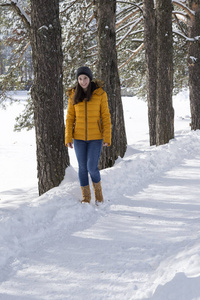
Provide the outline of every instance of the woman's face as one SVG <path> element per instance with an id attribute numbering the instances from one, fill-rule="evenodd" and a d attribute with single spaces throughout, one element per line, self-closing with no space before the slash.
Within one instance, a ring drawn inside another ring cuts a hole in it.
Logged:
<path id="1" fill-rule="evenodd" d="M 88 86 L 90 82 L 90 78 L 86 75 L 82 74 L 83 75 L 79 75 L 78 80 L 78 82 L 85 92 L 86 91 L 87 91 Z"/>

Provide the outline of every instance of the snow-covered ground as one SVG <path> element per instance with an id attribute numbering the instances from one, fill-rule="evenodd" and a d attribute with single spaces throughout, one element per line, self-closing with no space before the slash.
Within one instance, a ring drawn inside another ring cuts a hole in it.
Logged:
<path id="1" fill-rule="evenodd" d="M 15 118 L 23 109 L 26 97 L 24 93 L 20 94 L 22 101 L 11 106 L 5 111 L 0 110 L 0 259 L 0 300 L 102 300 L 200 300 L 200 131 L 191 132 L 188 93 L 184 92 L 174 97 L 175 119 L 175 137 L 169 144 L 157 147 L 150 147 L 148 140 L 147 107 L 145 102 L 133 97 L 124 97 L 123 101 L 128 143 L 127 153 L 123 159 L 119 158 L 114 167 L 101 171 L 102 181 L 105 203 L 99 207 L 95 207 L 93 198 L 91 205 L 80 205 L 81 194 L 77 174 L 77 164 L 73 150 L 69 150 L 72 166 L 67 168 L 65 178 L 59 187 L 52 189 L 41 197 L 37 197 L 37 180 L 34 130 L 18 132 L 13 132 Z"/>

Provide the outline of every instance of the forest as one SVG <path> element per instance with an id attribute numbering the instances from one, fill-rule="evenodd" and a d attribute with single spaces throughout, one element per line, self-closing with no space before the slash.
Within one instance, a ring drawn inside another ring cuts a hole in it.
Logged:
<path id="1" fill-rule="evenodd" d="M 34 0 L 28 1 L 12 0 L 0 0 L 1 9 L 0 48 L 0 102 L 3 107 L 7 90 L 30 90 L 30 99 L 23 114 L 17 117 L 16 130 L 35 127 L 36 133 L 38 176 L 38 183 L 40 195 L 52 188 L 59 185 L 65 175 L 65 170 L 70 164 L 68 152 L 64 144 L 64 123 L 63 110 L 67 105 L 66 89 L 75 83 L 75 70 L 82 65 L 88 65 L 94 73 L 96 78 L 103 80 L 108 97 L 112 123 L 112 146 L 102 152 L 100 163 L 101 168 L 112 167 L 119 156 L 123 157 L 126 151 L 127 144 L 121 95 L 136 95 L 147 101 L 148 105 L 149 139 L 151 145 L 160 145 L 168 143 L 174 136 L 174 113 L 172 99 L 172 95 L 185 88 L 189 88 L 191 113 L 191 129 L 196 130 L 200 128 L 200 1 L 192 0 L 149 0 L 137 1 L 91 0 L 50 1 Z"/>

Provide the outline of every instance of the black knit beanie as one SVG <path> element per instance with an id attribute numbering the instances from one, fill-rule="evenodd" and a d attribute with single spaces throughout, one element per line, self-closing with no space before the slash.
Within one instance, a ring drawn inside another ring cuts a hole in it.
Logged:
<path id="1" fill-rule="evenodd" d="M 76 73 L 76 79 L 78 80 L 79 75 L 82 75 L 83 74 L 89 77 L 92 82 L 93 76 L 92 72 L 89 67 L 83 66 L 84 67 L 79 67 Z"/>

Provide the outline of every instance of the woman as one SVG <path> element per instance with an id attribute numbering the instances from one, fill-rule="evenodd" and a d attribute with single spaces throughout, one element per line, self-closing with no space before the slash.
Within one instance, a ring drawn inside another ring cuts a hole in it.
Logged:
<path id="1" fill-rule="evenodd" d="M 93 77 L 91 70 L 88 67 L 85 66 L 78 68 L 76 75 L 77 81 L 75 88 L 69 89 L 68 94 L 69 98 L 66 122 L 65 139 L 65 143 L 67 147 L 73 148 L 73 143 L 79 166 L 79 177 L 83 199 L 81 203 L 90 203 L 91 199 L 91 194 L 89 184 L 88 172 L 90 175 L 92 180 L 95 196 L 95 201 L 97 205 L 101 202 L 103 202 L 100 173 L 98 167 L 98 163 L 102 147 L 103 146 L 111 146 L 111 122 L 109 109 L 108 107 L 107 94 L 97 82 L 92 81 Z"/>

